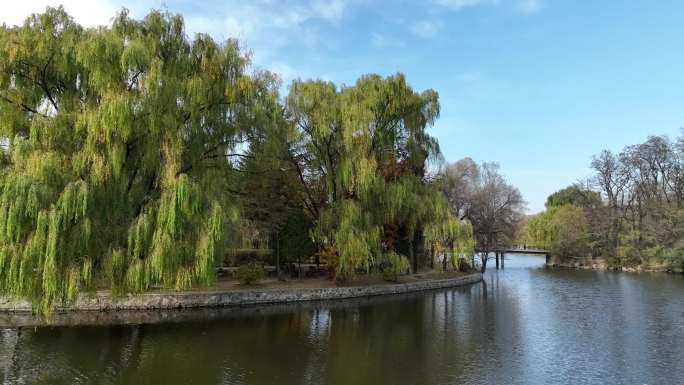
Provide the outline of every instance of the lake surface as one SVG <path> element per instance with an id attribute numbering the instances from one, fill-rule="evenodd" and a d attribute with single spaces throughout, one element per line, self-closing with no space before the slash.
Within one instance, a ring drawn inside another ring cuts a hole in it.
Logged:
<path id="1" fill-rule="evenodd" d="M 543 268 L 544 258 L 508 255 L 505 270 L 488 269 L 484 282 L 463 288 L 342 302 L 205 311 L 167 315 L 168 322 L 149 324 L 75 327 L 7 328 L 0 330 L 0 384 L 13 384 L 417 384 L 684 384 L 684 277 L 673 275 L 551 270 Z"/>

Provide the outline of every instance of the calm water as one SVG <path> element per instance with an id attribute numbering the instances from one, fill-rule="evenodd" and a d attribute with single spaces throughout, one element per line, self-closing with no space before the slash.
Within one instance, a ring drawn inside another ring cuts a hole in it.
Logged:
<path id="1" fill-rule="evenodd" d="M 682 276 L 543 270 L 543 258 L 514 256 L 507 260 L 505 271 L 489 270 L 483 283 L 464 288 L 409 295 L 332 303 L 172 314 L 162 314 L 168 322 L 136 325 L 4 329 L 0 333 L 0 383 L 14 384 L 393 384 L 684 384 L 684 280 Z"/>

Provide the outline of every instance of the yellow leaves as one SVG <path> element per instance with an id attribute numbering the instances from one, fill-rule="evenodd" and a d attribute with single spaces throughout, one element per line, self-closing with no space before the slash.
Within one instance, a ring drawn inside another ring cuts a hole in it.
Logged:
<path id="1" fill-rule="evenodd" d="M 192 286 L 193 282 L 193 275 L 191 269 L 186 267 L 182 267 L 178 269 L 175 275 L 175 281 L 174 288 L 177 290 L 181 290 L 186 289 Z"/>
<path id="2" fill-rule="evenodd" d="M 103 156 L 99 154 L 94 154 L 91 158 L 91 163 L 89 175 L 91 181 L 97 186 L 102 186 L 106 180 L 108 180 L 111 174 L 111 170 L 108 166 Z"/>
<path id="3" fill-rule="evenodd" d="M 176 188 L 173 186 L 177 183 L 177 179 L 180 175 L 181 171 L 181 148 L 182 142 L 176 138 L 169 139 L 163 142 L 161 146 L 161 151 L 163 158 L 160 165 L 162 174 L 161 183 L 164 188 Z"/>
<path id="4" fill-rule="evenodd" d="M 228 83 L 226 87 L 225 94 L 227 98 L 230 102 L 235 103 L 248 99 L 255 91 L 253 82 L 250 77 L 246 76 L 240 76 L 234 84 Z"/>
<path id="5" fill-rule="evenodd" d="M 10 62 L 14 62 L 19 57 L 20 53 L 20 45 L 6 42 L 13 40 L 13 37 L 10 37 L 11 35 L 6 38 L 8 39 L 4 41 L 7 43 L 3 45 L 3 50 L 6 50 L 7 54 L 7 61 Z"/>

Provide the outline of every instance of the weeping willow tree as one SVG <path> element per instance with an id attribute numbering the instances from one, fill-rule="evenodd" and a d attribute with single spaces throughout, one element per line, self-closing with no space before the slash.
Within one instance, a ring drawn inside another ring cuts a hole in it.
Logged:
<path id="1" fill-rule="evenodd" d="M 188 40 L 182 17 L 154 11 L 141 20 L 132 20 L 124 10 L 114 20 L 112 26 L 86 30 L 74 22 L 61 8 L 48 8 L 45 13 L 30 16 L 20 28 L 0 27 L 0 133 L 4 166 L 0 170 L 0 294 L 30 298 L 37 310 L 48 312 L 56 305 L 72 301 L 80 290 L 95 285 L 110 286 L 115 292 L 138 291 L 157 285 L 179 289 L 212 282 L 215 276 L 214 262 L 220 243 L 225 219 L 233 215 L 221 182 L 232 169 L 227 158 L 252 129 L 268 122 L 277 104 L 272 77 L 265 74 L 250 76 L 244 74 L 248 61 L 234 40 L 219 44 L 204 34 Z"/>
<path id="2" fill-rule="evenodd" d="M 385 78 L 375 75 L 363 76 L 352 86 L 338 87 L 327 81 L 297 81 L 292 84 L 285 106 L 295 129 L 288 154 L 297 171 L 305 193 L 305 205 L 316 220 L 316 228 L 312 236 L 332 260 L 339 278 L 351 277 L 358 269 L 368 270 L 379 263 L 386 252 L 394 252 L 400 240 L 407 241 L 409 257 L 415 270 L 418 266 L 414 243 L 424 228 L 446 218 L 440 211 L 449 212 L 446 207 L 433 204 L 439 194 L 425 179 L 428 162 L 440 158 L 438 143 L 426 131 L 439 115 L 438 94 L 433 91 L 415 92 L 407 84 L 402 74 Z"/>
<path id="3" fill-rule="evenodd" d="M 432 259 L 436 255 L 442 255 L 442 269 L 446 271 L 449 265 L 454 269 L 459 268 L 459 259 L 467 259 L 474 255 L 475 245 L 472 226 L 469 222 L 458 219 L 449 208 L 446 200 L 441 196 L 436 196 L 432 202 L 437 206 L 434 211 L 437 215 L 432 222 L 426 225 L 424 232 L 426 244 L 430 245 L 432 252 Z M 475 264 L 471 262 L 472 268 Z"/>
<path id="4" fill-rule="evenodd" d="M 582 259 L 591 255 L 591 249 L 589 243 L 588 224 L 584 210 L 572 204 L 565 204 L 558 206 L 550 205 L 546 211 L 531 216 L 522 231 L 523 239 L 526 243 L 550 250 L 553 256 L 564 260 L 577 258 Z"/>

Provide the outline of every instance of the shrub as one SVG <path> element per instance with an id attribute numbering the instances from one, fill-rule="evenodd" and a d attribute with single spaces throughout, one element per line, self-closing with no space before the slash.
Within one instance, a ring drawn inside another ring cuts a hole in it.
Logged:
<path id="1" fill-rule="evenodd" d="M 242 285 L 251 285 L 259 281 L 264 278 L 264 271 L 261 265 L 254 262 L 249 263 L 239 266 L 236 272 L 236 277 Z"/>
<path id="2" fill-rule="evenodd" d="M 458 261 L 458 271 L 465 272 L 469 272 L 473 270 L 471 266 L 469 261 L 465 258 L 459 258 Z"/>
<path id="3" fill-rule="evenodd" d="M 397 282 L 400 275 L 406 273 L 410 272 L 410 264 L 407 258 L 394 252 L 385 253 L 382 271 L 384 281 Z"/>
<path id="4" fill-rule="evenodd" d="M 666 255 L 665 260 L 669 263 L 669 267 L 671 271 L 679 273 L 684 273 L 684 247 L 677 247 L 672 250 Z"/>
<path id="5" fill-rule="evenodd" d="M 267 263 L 271 259 L 273 259 L 272 254 L 273 254 L 271 249 L 260 249 L 238 248 L 230 248 L 225 252 L 223 263 L 227 266 L 239 266 L 246 263 L 255 262 Z"/>

